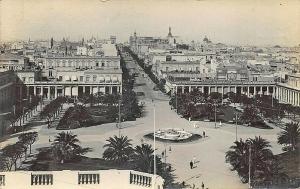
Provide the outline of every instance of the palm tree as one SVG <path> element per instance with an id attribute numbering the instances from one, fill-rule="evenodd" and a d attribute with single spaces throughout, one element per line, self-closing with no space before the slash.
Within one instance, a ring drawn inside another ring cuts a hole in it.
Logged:
<path id="1" fill-rule="evenodd" d="M 230 163 L 232 167 L 232 171 L 237 171 L 243 182 L 247 182 L 246 181 L 248 170 L 248 162 L 247 164 L 248 158 L 248 148 L 249 148 L 247 143 L 241 139 L 239 140 L 241 141 L 235 141 L 234 144 L 236 145 L 231 146 L 229 151 L 226 152 L 226 162 Z"/>
<path id="2" fill-rule="evenodd" d="M 136 146 L 134 150 L 134 155 L 133 153 L 132 159 L 134 160 L 136 168 L 140 171 L 144 172 L 151 173 L 153 169 L 153 159 L 154 155 L 153 154 L 154 150 L 153 150 L 151 145 L 147 144 L 143 144 L 140 146 Z"/>
<path id="3" fill-rule="evenodd" d="M 300 132 L 300 128 L 299 123 L 295 123 L 291 122 L 292 123 L 287 123 L 286 126 L 283 131 L 279 133 L 278 139 L 278 143 L 281 144 L 285 145 L 286 146 L 282 149 L 287 150 L 293 151 L 296 149 L 298 142 L 299 144 Z"/>
<path id="4" fill-rule="evenodd" d="M 119 137 L 115 136 L 113 137 L 111 137 L 107 140 L 105 141 L 109 142 L 102 147 L 106 148 L 106 149 L 103 154 L 103 158 L 107 160 L 111 160 L 116 162 L 117 163 L 126 162 L 129 158 L 133 151 L 131 141 L 127 136 L 123 136 Z"/>
<path id="5" fill-rule="evenodd" d="M 241 140 L 233 143 L 236 145 L 231 146 L 229 151 L 226 152 L 226 161 L 232 165 L 232 170 L 236 170 L 244 183 L 248 182 L 249 170 L 249 161 L 250 163 L 250 177 L 253 182 L 260 182 L 268 180 L 272 177 L 272 173 L 274 170 L 274 157 L 272 152 L 269 148 L 271 147 L 268 141 L 260 137 L 256 137 L 253 139 L 249 139 L 246 141 Z M 251 157 L 250 155 L 251 152 Z"/>
<path id="6" fill-rule="evenodd" d="M 62 133 L 58 133 L 52 144 L 52 151 L 55 159 L 61 162 L 62 163 L 64 163 L 65 160 L 69 160 L 73 158 L 77 155 L 83 154 L 82 153 L 81 148 L 77 143 L 81 142 L 77 139 L 77 135 L 74 135 L 70 132 L 60 132 Z"/>

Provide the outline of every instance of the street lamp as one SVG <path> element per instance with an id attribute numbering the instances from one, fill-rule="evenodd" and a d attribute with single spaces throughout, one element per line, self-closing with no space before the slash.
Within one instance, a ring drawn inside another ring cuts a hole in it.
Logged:
<path id="1" fill-rule="evenodd" d="M 119 133 L 119 137 L 121 137 L 121 97 L 119 100 L 119 107 L 118 105 L 119 111 L 118 124 Z"/>
<path id="2" fill-rule="evenodd" d="M 248 149 L 249 153 L 248 166 L 248 185 L 249 189 L 253 188 L 251 186 L 251 142 L 248 138 L 247 142 L 249 147 Z"/>
<path id="3" fill-rule="evenodd" d="M 237 125 L 238 115 L 239 114 L 235 113 L 235 123 L 236 129 L 235 127 L 236 131 L 235 129 L 236 140 L 237 142 L 237 136 L 238 130 Z"/>
<path id="4" fill-rule="evenodd" d="M 215 128 L 217 128 L 216 123 L 217 116 L 216 115 L 216 103 L 214 103 L 215 109 L 215 115 L 214 113 L 215 121 Z"/>
<path id="5" fill-rule="evenodd" d="M 153 111 L 154 115 L 153 119 L 154 117 L 153 122 L 153 137 L 154 145 L 153 143 L 154 151 L 154 168 L 153 173 L 154 171 L 154 177 L 156 174 L 156 138 L 155 134 L 156 130 L 156 112 L 155 105 L 153 102 L 154 107 L 153 105 Z"/>

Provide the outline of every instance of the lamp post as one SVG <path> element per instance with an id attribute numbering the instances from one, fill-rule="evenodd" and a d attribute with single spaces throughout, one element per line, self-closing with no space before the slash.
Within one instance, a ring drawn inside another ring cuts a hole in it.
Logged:
<path id="1" fill-rule="evenodd" d="M 238 114 L 236 112 L 235 117 L 235 122 L 236 130 L 235 135 L 236 133 L 236 142 L 237 140 L 237 134 L 238 130 L 237 132 L 238 128 L 237 130 L 237 124 Z"/>
<path id="2" fill-rule="evenodd" d="M 214 103 L 215 109 L 215 115 L 214 113 L 215 121 L 215 128 L 217 128 L 216 123 L 216 117 L 217 119 L 216 112 L 216 103 Z"/>
<path id="3" fill-rule="evenodd" d="M 121 137 L 121 97 L 119 100 L 119 105 L 118 109 L 119 107 L 119 112 L 118 123 L 119 137 Z"/>
<path id="4" fill-rule="evenodd" d="M 249 152 L 249 156 L 248 159 L 249 157 L 248 162 L 248 185 L 249 189 L 253 188 L 251 186 L 251 141 L 249 140 L 247 140 L 249 148 L 248 147 Z"/>
<path id="5" fill-rule="evenodd" d="M 156 157 L 156 151 L 155 153 L 156 149 L 156 138 L 155 134 L 156 130 L 156 122 L 155 118 L 156 120 L 156 114 L 155 116 L 156 112 L 155 105 L 154 103 L 154 111 L 153 109 L 154 113 L 154 117 L 153 128 L 153 137 L 154 145 L 153 143 L 154 149 L 154 176 L 156 173 L 156 160 L 155 155 Z"/>

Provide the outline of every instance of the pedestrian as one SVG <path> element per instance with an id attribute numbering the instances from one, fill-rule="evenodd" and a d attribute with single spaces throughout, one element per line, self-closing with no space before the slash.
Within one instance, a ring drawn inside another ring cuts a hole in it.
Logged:
<path id="1" fill-rule="evenodd" d="M 203 135 L 204 139 L 206 136 L 205 135 L 205 131 L 203 131 Z"/>
<path id="2" fill-rule="evenodd" d="M 196 158 L 197 157 L 193 156 L 193 164 L 197 163 L 196 162 Z"/>
<path id="3" fill-rule="evenodd" d="M 202 185 L 202 189 L 204 189 L 204 186 L 205 188 L 203 181 L 201 187 Z"/>
<path id="4" fill-rule="evenodd" d="M 190 168 L 193 169 L 193 161 L 190 161 Z"/>
<path id="5" fill-rule="evenodd" d="M 185 181 L 183 181 L 182 184 L 182 186 L 185 186 Z"/>

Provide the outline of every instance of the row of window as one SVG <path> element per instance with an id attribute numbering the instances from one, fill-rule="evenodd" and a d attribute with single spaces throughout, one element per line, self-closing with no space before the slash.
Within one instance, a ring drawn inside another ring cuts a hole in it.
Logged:
<path id="1" fill-rule="evenodd" d="M 179 68 L 179 70 L 177 69 L 173 69 L 169 70 L 171 69 L 168 67 L 165 68 L 166 72 L 170 71 L 195 71 L 200 72 L 200 68 L 198 67 L 195 68 L 197 69 L 189 68 L 190 69 L 185 69 Z M 208 69 L 204 69 L 203 68 L 202 73 L 204 73 L 208 72 L 209 74 L 210 70 Z"/>
<path id="2" fill-rule="evenodd" d="M 50 63 L 49 61 L 48 66 L 49 67 L 80 67 L 91 66 L 91 63 L 83 62 L 79 63 L 75 62 L 77 63 L 72 62 L 71 64 L 71 62 L 65 63 L 66 62 L 58 63 Z M 97 63 L 93 64 L 94 66 L 99 67 L 105 67 L 106 64 L 105 63 L 101 63 L 95 62 Z"/>
<path id="3" fill-rule="evenodd" d="M 96 81 L 103 82 L 117 82 L 119 81 L 118 77 L 114 76 L 110 77 L 111 76 L 101 77 L 96 76 L 98 75 L 94 75 L 92 76 L 89 75 L 85 76 L 79 76 L 79 81 L 84 82 L 84 81 L 87 82 L 98 82 Z M 58 81 L 78 81 L 78 77 L 76 76 L 66 76 L 62 77 L 64 76 L 59 76 L 58 79 Z"/>

